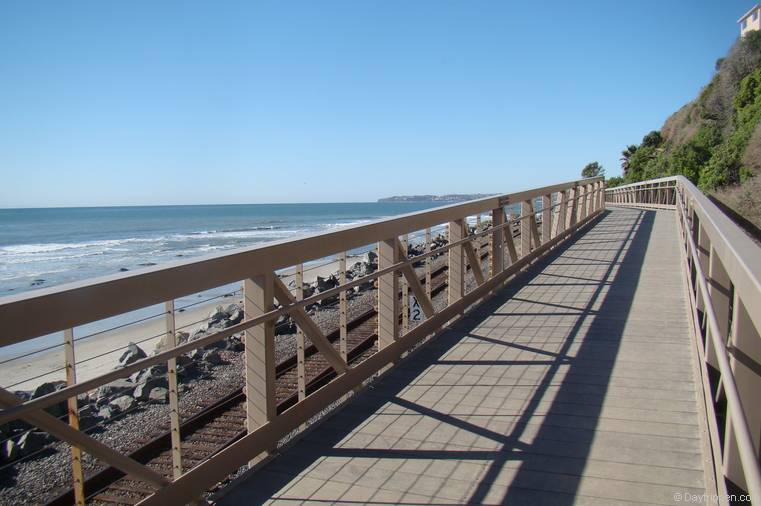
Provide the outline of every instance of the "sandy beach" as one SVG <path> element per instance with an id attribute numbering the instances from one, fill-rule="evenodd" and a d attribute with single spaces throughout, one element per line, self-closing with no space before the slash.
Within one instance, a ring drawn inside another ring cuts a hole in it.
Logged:
<path id="1" fill-rule="evenodd" d="M 119 358 L 130 342 L 136 343 L 149 355 L 153 354 L 156 344 L 165 333 L 164 315 L 109 331 L 75 342 L 76 372 L 78 381 L 87 380 L 110 371 L 117 365 Z M 0 385 L 13 390 L 32 390 L 37 386 L 45 382 L 60 380 L 65 380 L 63 345 L 53 349 L 14 359 L 0 366 Z M 239 292 L 233 296 L 222 296 L 215 299 L 189 308 L 176 314 L 176 330 L 191 333 L 202 325 L 216 306 L 242 302 Z M 315 283 L 318 276 L 326 278 L 338 271 L 339 260 L 328 260 L 305 265 L 304 272 L 304 283 Z M 295 267 L 281 271 L 280 276 L 287 286 L 295 278 Z M 360 255 L 347 258 L 347 269 L 361 259 Z M 75 340 L 77 336 L 75 328 Z"/>

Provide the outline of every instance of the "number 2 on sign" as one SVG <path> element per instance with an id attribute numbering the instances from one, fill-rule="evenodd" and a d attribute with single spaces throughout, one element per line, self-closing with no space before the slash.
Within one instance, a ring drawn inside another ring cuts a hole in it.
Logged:
<path id="1" fill-rule="evenodd" d="M 412 293 L 409 297 L 409 322 L 420 322 L 424 320 L 424 315 L 421 307 L 416 297 Z"/>

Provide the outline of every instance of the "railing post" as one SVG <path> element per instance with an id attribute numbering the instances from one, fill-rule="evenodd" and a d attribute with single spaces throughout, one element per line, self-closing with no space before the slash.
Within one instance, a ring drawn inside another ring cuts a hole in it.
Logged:
<path id="1" fill-rule="evenodd" d="M 348 363 L 347 330 L 347 294 L 345 290 L 339 292 L 339 353 L 344 362 Z M 339 283 L 343 286 L 346 282 L 347 256 L 346 252 L 342 252 L 339 257 Z"/>
<path id="2" fill-rule="evenodd" d="M 490 277 L 494 276 L 501 272 L 504 267 L 503 238 L 504 210 L 500 207 L 492 210 L 491 216 L 492 222 L 492 232 L 490 236 L 490 243 L 491 247 L 490 254 Z M 507 233 L 510 232 L 508 228 Z"/>
<path id="3" fill-rule="evenodd" d="M 546 243 L 551 239 L 552 221 L 552 201 L 551 194 L 542 195 L 542 226 L 541 239 L 542 243 Z"/>
<path id="4" fill-rule="evenodd" d="M 182 475 L 182 454 L 180 425 L 179 402 L 179 396 L 176 358 L 170 358 L 167 362 L 167 372 L 170 426 L 173 478 L 176 479 Z M 175 313 L 174 300 L 165 301 L 165 316 L 166 340 L 168 347 L 173 348 L 177 346 Z"/>
<path id="5" fill-rule="evenodd" d="M 482 237 L 478 236 L 474 242 L 474 250 L 479 261 L 480 262 L 481 245 Z M 476 215 L 476 233 L 480 232 L 482 223 L 481 215 L 480 213 Z"/>
<path id="6" fill-rule="evenodd" d="M 569 201 L 570 207 L 570 212 L 568 218 L 568 223 L 566 229 L 573 227 L 576 223 L 577 219 L 578 199 L 577 198 L 579 194 L 579 186 L 575 186 L 570 189 Z"/>
<path id="7" fill-rule="evenodd" d="M 761 389 L 761 377 L 758 373 L 758 364 L 761 364 L 761 351 L 758 345 L 761 340 L 761 336 L 756 328 L 740 295 L 736 290 L 734 296 L 730 356 L 730 363 L 740 399 L 747 400 L 742 406 L 753 444 L 753 453 L 758 458 L 760 445 L 761 409 L 761 403 L 757 402 L 758 396 Z M 725 476 L 743 489 L 748 490 L 748 486 L 746 482 L 740 461 L 739 451 L 732 424 L 732 415 L 728 410 L 727 415 L 727 425 L 724 448 L 724 468 Z"/>
<path id="8" fill-rule="evenodd" d="M 448 304 L 452 304 L 462 298 L 464 291 L 464 265 L 463 248 L 461 244 L 450 248 L 448 251 Z M 449 222 L 448 228 L 449 234 L 449 244 L 461 241 L 464 237 L 464 221 L 460 219 Z"/>
<path id="9" fill-rule="evenodd" d="M 580 207 L 579 220 L 582 221 L 587 217 L 587 205 L 589 185 L 585 184 L 581 186 L 580 201 Z"/>
<path id="10" fill-rule="evenodd" d="M 409 330 L 409 287 L 406 279 L 400 272 L 401 280 L 400 278 L 402 298 L 402 327 L 401 331 L 402 335 L 406 334 Z M 409 239 L 407 234 L 404 234 L 400 240 L 405 255 L 409 255 L 408 243 Z"/>
<path id="11" fill-rule="evenodd" d="M 250 434 L 258 427 L 273 420 L 276 416 L 275 380 L 274 331 L 274 321 L 270 320 L 245 330 L 246 403 L 247 409 L 247 429 Z M 274 302 L 274 273 L 266 273 L 244 280 L 244 313 L 247 318 L 255 318 L 273 310 Z M 250 466 L 261 460 L 261 456 L 252 456 Z M 271 446 L 273 450 L 277 441 L 272 441 Z"/>
<path id="12" fill-rule="evenodd" d="M 432 279 L 432 260 L 431 256 L 426 256 L 425 261 L 425 283 L 426 295 L 430 301 L 432 297 L 431 277 Z M 431 253 L 431 241 L 432 243 L 431 229 L 426 227 L 425 234 L 425 253 Z"/>
<path id="13" fill-rule="evenodd" d="M 305 358 L 305 339 L 304 332 L 300 325 L 296 324 L 296 345 L 297 367 L 297 386 L 298 400 L 301 401 L 306 397 Z M 296 291 L 295 297 L 297 301 L 303 300 L 304 296 L 304 282 L 303 271 L 304 273 L 303 263 L 299 263 L 296 267 L 295 275 Z"/>
<path id="14" fill-rule="evenodd" d="M 557 219 L 555 225 L 555 231 L 552 237 L 556 237 L 563 232 L 566 228 L 567 220 L 568 199 L 569 190 L 562 190 L 560 193 L 560 202 L 558 208 L 558 214 Z"/>
<path id="15" fill-rule="evenodd" d="M 398 273 L 394 271 L 380 276 L 378 280 L 378 344 L 380 350 L 397 340 L 399 332 L 399 315 L 400 309 L 398 292 L 399 293 Z M 380 270 L 387 268 L 399 262 L 399 251 L 396 244 L 396 238 L 391 238 L 378 243 L 378 266 Z"/>
<path id="16" fill-rule="evenodd" d="M 530 253 L 531 247 L 531 224 L 529 216 L 533 213 L 533 207 L 530 201 L 523 201 L 521 204 L 520 218 L 521 216 L 520 227 L 521 232 L 520 241 L 520 257 L 525 257 Z"/>
<path id="17" fill-rule="evenodd" d="M 84 478 L 82 466 L 82 450 L 77 446 L 71 443 L 72 473 L 72 480 L 76 506 L 85 506 L 84 483 Z M 76 382 L 76 363 L 74 346 L 73 329 L 69 328 L 64 331 L 64 350 L 66 381 L 67 385 L 74 385 Z M 78 400 L 76 395 L 68 399 L 67 402 L 69 425 L 75 430 L 79 430 Z"/>

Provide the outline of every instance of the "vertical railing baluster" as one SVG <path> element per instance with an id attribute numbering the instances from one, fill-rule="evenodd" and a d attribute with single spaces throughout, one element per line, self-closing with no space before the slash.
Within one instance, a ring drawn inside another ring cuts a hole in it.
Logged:
<path id="1" fill-rule="evenodd" d="M 274 321 L 270 320 L 245 330 L 246 401 L 247 413 L 247 429 L 250 434 L 257 428 L 275 419 L 276 415 L 275 386 L 274 325 Z M 244 313 L 247 318 L 255 318 L 273 310 L 274 304 L 274 273 L 264 273 L 244 281 Z M 263 455 L 253 457 L 250 461 L 251 466 L 260 461 Z M 272 441 L 273 447 L 269 451 L 273 450 L 276 442 Z"/>
<path id="2" fill-rule="evenodd" d="M 75 498 L 75 504 L 78 506 L 84 506 L 85 502 L 84 487 L 84 479 L 82 465 L 82 450 L 77 446 L 72 444 L 71 449 L 72 471 L 72 481 Z M 64 351 L 66 382 L 68 386 L 76 384 L 76 360 L 75 355 L 73 329 L 69 328 L 64 331 Z M 68 415 L 69 425 L 74 429 L 79 430 L 79 421 L 78 400 L 77 396 L 72 396 L 67 401 Z"/>
<path id="3" fill-rule="evenodd" d="M 296 325 L 296 344 L 297 366 L 297 393 L 299 401 L 305 399 L 306 395 L 305 360 L 305 337 L 304 332 L 300 325 Z M 295 276 L 296 291 L 295 296 L 297 301 L 303 300 L 304 296 L 304 268 L 303 263 L 299 263 L 296 267 Z"/>
<path id="4" fill-rule="evenodd" d="M 506 231 L 503 227 L 505 214 L 502 206 L 492 210 L 491 214 L 492 226 L 492 231 L 489 236 L 490 240 L 490 277 L 496 276 L 504 269 L 504 259 L 503 246 L 504 242 L 503 235 Z M 507 232 L 510 232 L 508 227 Z"/>
<path id="5" fill-rule="evenodd" d="M 429 300 L 431 300 L 432 294 L 432 289 L 431 285 L 432 281 L 432 260 L 431 256 L 426 256 L 425 263 L 425 284 L 426 294 Z M 432 239 L 431 228 L 426 228 L 425 233 L 425 252 L 430 254 L 432 247 Z"/>
<path id="6" fill-rule="evenodd" d="M 399 315 L 400 314 L 398 272 L 395 271 L 379 276 L 378 281 L 378 345 L 380 350 L 391 344 L 397 339 L 399 332 Z M 390 267 L 399 261 L 399 250 L 396 244 L 396 238 L 391 238 L 378 243 L 378 266 L 380 270 Z"/>
<path id="7" fill-rule="evenodd" d="M 347 326 L 347 292 L 343 289 L 339 294 L 339 351 L 342 359 L 348 363 Z M 343 286 L 347 280 L 346 272 L 347 266 L 347 256 L 346 252 L 342 252 L 339 257 L 339 283 Z"/>
<path id="8" fill-rule="evenodd" d="M 402 335 L 406 334 L 409 330 L 409 288 L 407 280 L 404 276 L 401 276 L 400 282 L 402 297 Z M 409 238 L 407 234 L 404 234 L 401 239 L 402 250 L 405 252 L 405 255 L 409 255 L 409 251 L 408 244 Z"/>
<path id="9" fill-rule="evenodd" d="M 530 253 L 531 247 L 531 223 L 530 216 L 533 212 L 533 207 L 530 201 L 522 201 L 520 215 L 521 216 L 520 227 L 521 232 L 520 239 L 520 257 L 525 257 Z"/>
<path id="10" fill-rule="evenodd" d="M 465 270 L 464 265 L 463 248 L 460 244 L 450 248 L 448 252 L 448 302 L 450 305 L 461 299 L 464 293 L 464 274 Z M 463 219 L 450 221 L 448 225 L 449 239 L 449 244 L 455 243 L 464 239 L 464 223 Z"/>
<path id="11" fill-rule="evenodd" d="M 476 254 L 476 259 L 477 257 L 480 263 L 481 260 L 481 247 L 482 237 L 478 236 L 475 241 L 473 241 L 474 246 L 474 250 Z M 481 213 L 476 215 L 476 233 L 481 231 L 482 222 Z"/>
<path id="12" fill-rule="evenodd" d="M 551 237 L 552 221 L 552 214 L 551 203 L 552 201 L 551 194 L 547 194 L 542 196 L 541 200 L 542 204 L 542 213 L 541 242 L 545 243 L 549 241 Z"/>
<path id="13" fill-rule="evenodd" d="M 171 448 L 173 477 L 176 481 L 182 474 L 182 457 L 180 423 L 179 392 L 178 388 L 177 367 L 177 362 L 175 356 L 167 361 L 167 372 L 169 407 Z M 175 311 L 174 300 L 165 301 L 165 325 L 167 346 L 171 349 L 177 346 Z"/>

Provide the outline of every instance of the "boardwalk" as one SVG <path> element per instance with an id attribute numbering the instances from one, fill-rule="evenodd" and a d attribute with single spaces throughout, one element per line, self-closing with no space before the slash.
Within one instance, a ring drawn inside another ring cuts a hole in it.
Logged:
<path id="1" fill-rule="evenodd" d="M 675 504 L 674 493 L 705 494 L 703 439 L 694 376 L 693 346 L 688 322 L 674 211 L 612 210 L 566 248 L 540 262 L 509 287 L 417 353 L 372 388 L 257 473 L 234 486 L 219 502 L 224 505 L 256 504 L 270 500 L 276 504 L 463 504 Z"/>

